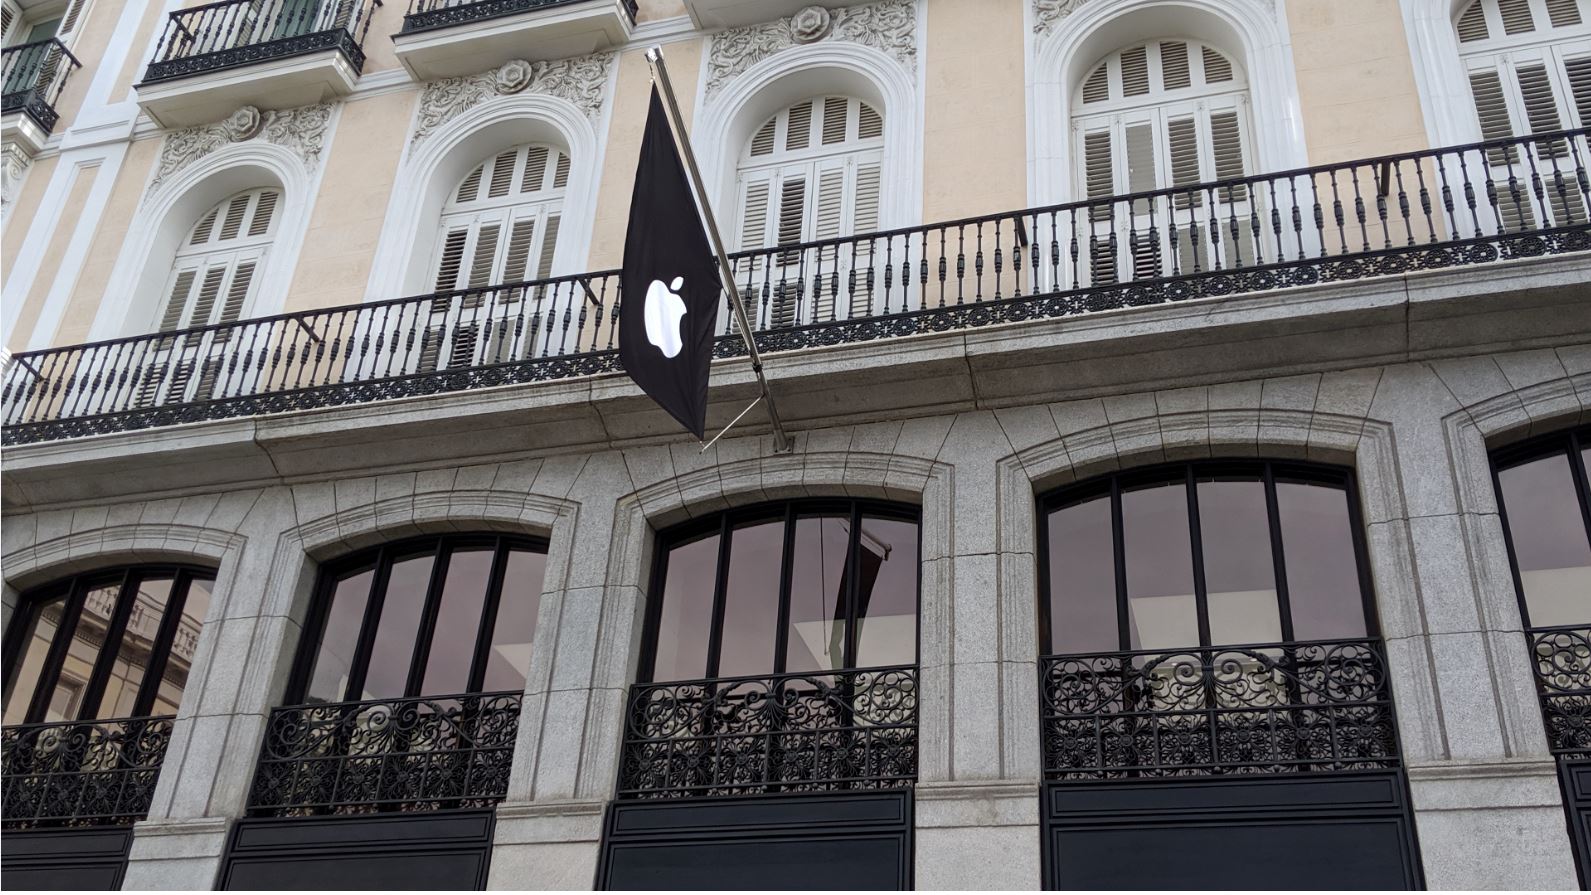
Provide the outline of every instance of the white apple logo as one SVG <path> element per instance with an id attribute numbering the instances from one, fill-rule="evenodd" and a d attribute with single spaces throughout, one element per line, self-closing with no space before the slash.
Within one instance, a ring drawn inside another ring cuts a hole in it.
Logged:
<path id="1" fill-rule="evenodd" d="M 679 354 L 683 346 L 680 330 L 681 321 L 688 309 L 678 293 L 683 283 L 683 277 L 675 277 L 671 283 L 666 285 L 662 280 L 654 280 L 647 291 L 644 308 L 644 319 L 647 339 L 668 358 L 674 358 Z"/>

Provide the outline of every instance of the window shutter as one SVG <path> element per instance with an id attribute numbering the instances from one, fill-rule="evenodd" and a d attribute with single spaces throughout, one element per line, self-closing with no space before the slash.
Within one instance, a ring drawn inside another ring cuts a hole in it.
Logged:
<path id="1" fill-rule="evenodd" d="M 875 163 L 857 166 L 856 191 L 853 232 L 859 234 L 863 234 L 877 231 L 880 227 L 881 203 L 881 165 Z"/>
<path id="2" fill-rule="evenodd" d="M 192 360 L 185 360 L 176 363 L 172 369 L 170 380 L 167 385 L 164 403 L 169 405 L 183 402 L 186 398 L 187 385 L 191 379 L 196 363 Z M 152 392 L 149 396 L 150 403 L 153 403 L 154 395 Z"/>
<path id="3" fill-rule="evenodd" d="M 570 170 L 570 162 L 569 157 L 558 152 L 554 175 L 553 188 L 558 189 L 562 189 L 567 186 Z"/>
<path id="4" fill-rule="evenodd" d="M 209 211 L 199 222 L 195 227 L 188 245 L 201 245 L 209 241 L 214 224 L 221 208 L 217 206 Z"/>
<path id="5" fill-rule="evenodd" d="M 518 153 L 513 150 L 499 154 L 493 161 L 492 173 L 487 190 L 487 198 L 500 198 L 507 195 L 511 185 Z"/>
<path id="6" fill-rule="evenodd" d="M 464 252 L 469 235 L 469 228 L 450 229 L 446 234 L 435 283 L 435 291 L 440 292 L 452 291 L 458 287 Z"/>
<path id="7" fill-rule="evenodd" d="M 187 306 L 189 297 L 196 277 L 197 270 L 189 269 L 178 272 L 174 279 L 158 329 L 159 332 L 169 332 L 177 330 L 181 325 L 183 313 Z"/>
<path id="8" fill-rule="evenodd" d="M 1109 88 L 1108 69 L 1107 65 L 1101 63 L 1087 78 L 1084 83 L 1082 97 L 1085 104 L 1107 101 L 1110 97 Z"/>
<path id="9" fill-rule="evenodd" d="M 69 0 L 67 5 L 62 15 L 61 22 L 57 29 L 57 37 L 61 38 L 74 32 L 79 19 L 87 0 Z"/>
<path id="10" fill-rule="evenodd" d="M 769 181 L 756 181 L 744 184 L 743 189 L 742 210 L 739 247 L 743 251 L 765 248 L 766 226 L 770 186 Z"/>
<path id="11" fill-rule="evenodd" d="M 1486 39 L 1490 36 L 1482 0 L 1475 0 L 1466 9 L 1460 18 L 1457 25 L 1457 31 L 1460 42 L 1472 42 Z"/>
<path id="12" fill-rule="evenodd" d="M 1178 41 L 1160 42 L 1160 51 L 1163 87 L 1167 90 L 1187 88 L 1192 85 L 1187 43 Z"/>
<path id="13" fill-rule="evenodd" d="M 823 171 L 818 175 L 814 235 L 815 240 L 835 239 L 841 235 L 843 224 L 845 181 L 846 171 L 836 168 Z M 834 318 L 834 290 L 829 287 L 828 277 L 836 272 L 833 267 L 838 256 L 835 247 L 827 247 L 818 254 L 819 267 L 812 273 L 823 278 L 816 296 L 814 311 L 814 320 L 829 320 Z"/>
<path id="14" fill-rule="evenodd" d="M 883 133 L 883 122 L 881 114 L 871 106 L 865 103 L 859 103 L 859 118 L 858 139 L 863 140 L 882 138 Z"/>
<path id="15" fill-rule="evenodd" d="M 1246 171 L 1243 154 L 1241 129 L 1238 114 L 1234 111 L 1225 111 L 1211 114 L 1211 137 L 1216 179 L 1224 181 L 1242 177 Z M 1242 202 L 1248 199 L 1248 187 L 1242 183 L 1220 189 L 1220 199 L 1224 202 Z"/>
<path id="16" fill-rule="evenodd" d="M 505 258 L 503 283 L 517 283 L 525 281 L 536 228 L 536 221 L 534 217 L 517 220 L 512 224 Z M 517 299 L 517 290 L 512 298 Z"/>
<path id="17" fill-rule="evenodd" d="M 536 271 L 536 279 L 545 279 L 551 276 L 556 243 L 559 232 L 561 220 L 559 214 L 552 214 L 547 219 Z"/>
<path id="18" fill-rule="evenodd" d="M 526 161 L 520 189 L 520 193 L 532 193 L 541 191 L 544 187 L 550 152 L 547 147 L 535 146 L 529 148 L 526 154 Z"/>
<path id="19" fill-rule="evenodd" d="M 1205 45 L 1201 52 L 1204 71 L 1204 79 L 1206 84 L 1222 83 L 1234 80 L 1234 71 L 1230 60 L 1220 53 Z"/>
<path id="20" fill-rule="evenodd" d="M 1128 184 L 1128 191 L 1134 193 L 1152 191 L 1158 182 L 1155 160 L 1154 126 L 1149 123 L 1128 125 L 1124 130 Z M 1148 279 L 1158 276 L 1160 264 L 1158 227 L 1150 227 L 1148 220 L 1134 221 L 1128 237 L 1134 279 Z M 1153 211 L 1153 199 L 1139 199 L 1134 201 L 1132 211 L 1135 216 L 1148 215 Z"/>
<path id="21" fill-rule="evenodd" d="M 1561 122 L 1552 85 L 1545 66 L 1538 64 L 1518 67 L 1516 73 L 1530 133 L 1548 133 L 1561 129 Z"/>
<path id="22" fill-rule="evenodd" d="M 277 192 L 268 190 L 260 194 L 257 203 L 254 214 L 248 229 L 248 235 L 252 237 L 266 235 L 269 231 L 279 197 Z"/>
<path id="23" fill-rule="evenodd" d="M 1571 27 L 1583 23 L 1577 0 L 1546 0 L 1546 7 L 1551 25 L 1555 28 Z"/>
<path id="24" fill-rule="evenodd" d="M 227 266 L 222 265 L 207 268 L 193 304 L 193 310 L 188 322 L 188 326 L 200 326 L 209 324 L 227 272 Z"/>
<path id="25" fill-rule="evenodd" d="M 802 239 L 806 198 L 806 183 L 803 177 L 795 176 L 785 179 L 782 184 L 776 245 L 782 246 L 799 243 Z M 781 263 L 791 263 L 799 259 L 799 252 L 793 252 L 781 257 Z"/>
<path id="26" fill-rule="evenodd" d="M 1483 141 L 1505 140 L 1514 136 L 1510 116 L 1499 73 L 1495 70 L 1472 72 L 1470 76 L 1471 89 Z M 1509 146 L 1487 150 L 1488 163 L 1493 166 L 1511 165 L 1517 158 L 1515 147 Z"/>
<path id="27" fill-rule="evenodd" d="M 218 323 L 233 323 L 239 319 L 248 297 L 256 265 L 256 261 L 251 260 L 238 263 L 228 287 L 227 296 Z M 218 335 L 227 336 L 226 331 L 220 331 Z"/>
<path id="28" fill-rule="evenodd" d="M 1084 135 L 1084 150 L 1085 189 L 1088 199 L 1106 199 L 1115 193 L 1112 141 L 1110 131 L 1100 131 Z M 1102 234 L 1091 225 L 1089 246 L 1091 275 L 1095 284 L 1107 285 L 1116 283 L 1116 261 L 1109 233 Z M 1089 222 L 1094 223 L 1110 222 L 1113 218 L 1111 202 L 1105 201 L 1100 204 L 1091 206 L 1089 210 Z"/>
<path id="29" fill-rule="evenodd" d="M 785 149 L 788 151 L 806 149 L 810 141 L 810 129 L 813 104 L 810 100 L 793 106 L 789 111 Z"/>
<path id="30" fill-rule="evenodd" d="M 16 13 L 10 3 L 7 2 L 0 6 L 0 37 L 8 37 L 12 27 L 17 18 Z"/>
<path id="31" fill-rule="evenodd" d="M 466 286 L 469 289 L 483 289 L 493 284 L 493 277 L 501 225 L 496 222 L 480 225 L 478 230 Z M 478 307 L 485 299 L 484 293 L 473 293 L 464 298 L 462 306 L 466 308 Z"/>
<path id="32" fill-rule="evenodd" d="M 473 201 L 477 198 L 485 167 L 485 162 L 472 171 L 461 183 L 454 200 L 460 203 Z"/>
<path id="33" fill-rule="evenodd" d="M 1201 182 L 1197 125 L 1192 117 L 1169 120 L 1167 125 L 1170 165 L 1171 187 L 1190 187 Z M 1202 206 L 1202 192 L 1197 190 L 1173 194 L 1173 204 L 1178 210 Z"/>
<path id="34" fill-rule="evenodd" d="M 770 155 L 774 152 L 777 118 L 771 118 L 759 129 L 752 139 L 749 154 L 754 157 Z"/>
<path id="35" fill-rule="evenodd" d="M 1535 28 L 1530 7 L 1530 0 L 1498 0 L 1498 7 L 1505 34 L 1512 35 L 1533 32 Z"/>
<path id="36" fill-rule="evenodd" d="M 1575 115 L 1578 119 L 1577 126 L 1586 127 L 1591 121 L 1591 56 L 1565 61 L 1565 71 L 1570 89 Z"/>
<path id="37" fill-rule="evenodd" d="M 1147 95 L 1150 91 L 1150 84 L 1146 46 L 1138 46 L 1120 53 L 1122 74 L 1123 92 L 1125 96 L 1130 97 Z"/>
<path id="38" fill-rule="evenodd" d="M 844 142 L 847 135 L 850 103 L 846 98 L 830 96 L 824 99 L 822 126 L 822 143 L 827 146 Z"/>

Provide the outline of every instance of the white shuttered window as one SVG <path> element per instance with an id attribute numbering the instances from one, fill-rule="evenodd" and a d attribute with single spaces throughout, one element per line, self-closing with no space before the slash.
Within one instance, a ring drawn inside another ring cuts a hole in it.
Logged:
<path id="1" fill-rule="evenodd" d="M 746 251 L 863 234 L 879 230 L 884 139 L 882 115 L 871 105 L 853 97 L 823 96 L 797 102 L 766 121 L 743 147 L 738 164 L 738 250 Z M 871 261 L 865 246 L 842 245 L 817 251 L 777 253 L 740 266 L 739 279 L 752 285 L 757 306 L 754 311 L 764 325 L 785 326 L 869 314 L 867 293 L 861 288 L 850 290 L 851 272 Z M 805 290 L 817 289 L 810 302 L 801 300 Z"/>
<path id="2" fill-rule="evenodd" d="M 1249 174 L 1252 155 L 1248 90 L 1241 68 L 1222 51 L 1191 39 L 1162 39 L 1112 52 L 1088 72 L 1074 94 L 1072 123 L 1081 198 L 1096 199 L 1232 179 Z M 1241 185 L 1215 190 L 1201 190 L 1128 204 L 1103 201 L 1087 215 L 1090 268 L 1095 284 L 1175 275 L 1255 263 L 1249 191 Z M 1236 241 L 1231 232 L 1233 221 L 1239 223 Z"/>
<path id="3" fill-rule="evenodd" d="M 1591 0 L 1472 0 L 1454 20 L 1482 140 L 1500 140 L 1591 125 Z M 1511 230 L 1536 225 L 1559 226 L 1586 221 L 1585 204 L 1577 188 L 1556 191 L 1549 182 L 1559 172 L 1572 184 L 1574 164 L 1567 145 L 1560 141 L 1535 144 L 1527 161 L 1513 148 L 1493 150 L 1487 154 L 1494 182 L 1506 183 L 1511 173 L 1522 180 L 1534 172 L 1548 180 L 1546 209 L 1536 209 L 1531 189 L 1524 188 L 1499 203 L 1503 228 Z"/>
<path id="4" fill-rule="evenodd" d="M 526 319 L 534 323 L 536 289 L 514 288 L 518 283 L 550 277 L 570 170 L 570 158 L 558 148 L 531 143 L 502 151 L 478 164 L 455 188 L 442 212 L 431 286 L 436 293 L 470 290 L 467 295 L 433 302 L 418 362 L 423 371 L 519 359 L 530 346 Z"/>

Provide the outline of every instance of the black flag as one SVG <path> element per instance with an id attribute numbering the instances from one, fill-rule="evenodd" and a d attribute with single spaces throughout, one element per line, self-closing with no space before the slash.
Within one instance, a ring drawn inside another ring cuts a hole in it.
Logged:
<path id="1" fill-rule="evenodd" d="M 619 349 L 622 366 L 637 385 L 699 439 L 704 436 L 710 363 L 721 289 L 717 266 L 657 89 L 654 85 L 636 176 L 621 272 L 622 299 L 619 324 Z"/>

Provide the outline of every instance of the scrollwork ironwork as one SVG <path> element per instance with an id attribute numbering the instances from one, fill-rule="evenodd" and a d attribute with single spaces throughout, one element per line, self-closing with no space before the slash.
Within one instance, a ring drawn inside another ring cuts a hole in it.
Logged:
<path id="1" fill-rule="evenodd" d="M 172 733 L 173 719 L 169 716 L 34 724 L 5 727 L 0 734 L 0 767 L 3 771 L 3 829 L 16 830 L 52 827 L 126 826 L 144 818 L 148 813 L 160 768 Z"/>
<path id="2" fill-rule="evenodd" d="M 1535 628 L 1528 633 L 1533 669 L 1542 705 L 1550 751 L 1561 758 L 1578 759 L 1591 758 L 1591 626 Z"/>
<path id="3" fill-rule="evenodd" d="M 1124 652 L 1046 657 L 1041 663 L 1041 730 L 1045 775 L 1050 779 L 1073 779 L 1285 773 L 1397 768 L 1399 753 L 1385 658 L 1379 640 L 1340 640 L 1269 645 Z"/>
<path id="4" fill-rule="evenodd" d="M 253 816 L 288 816 L 489 807 L 505 796 L 522 698 L 520 693 L 507 692 L 438 697 L 408 698 L 281 707 L 271 711 L 247 809 Z"/>
<path id="5" fill-rule="evenodd" d="M 580 3 L 588 0 L 417 0 L 405 16 L 401 34 L 449 27 L 500 17 Z M 620 0 L 632 23 L 638 11 L 636 0 Z"/>
<path id="6" fill-rule="evenodd" d="M 893 667 L 635 685 L 630 693 L 618 790 L 621 798 L 661 798 L 901 787 L 916 781 L 918 686 L 915 666 Z"/>

